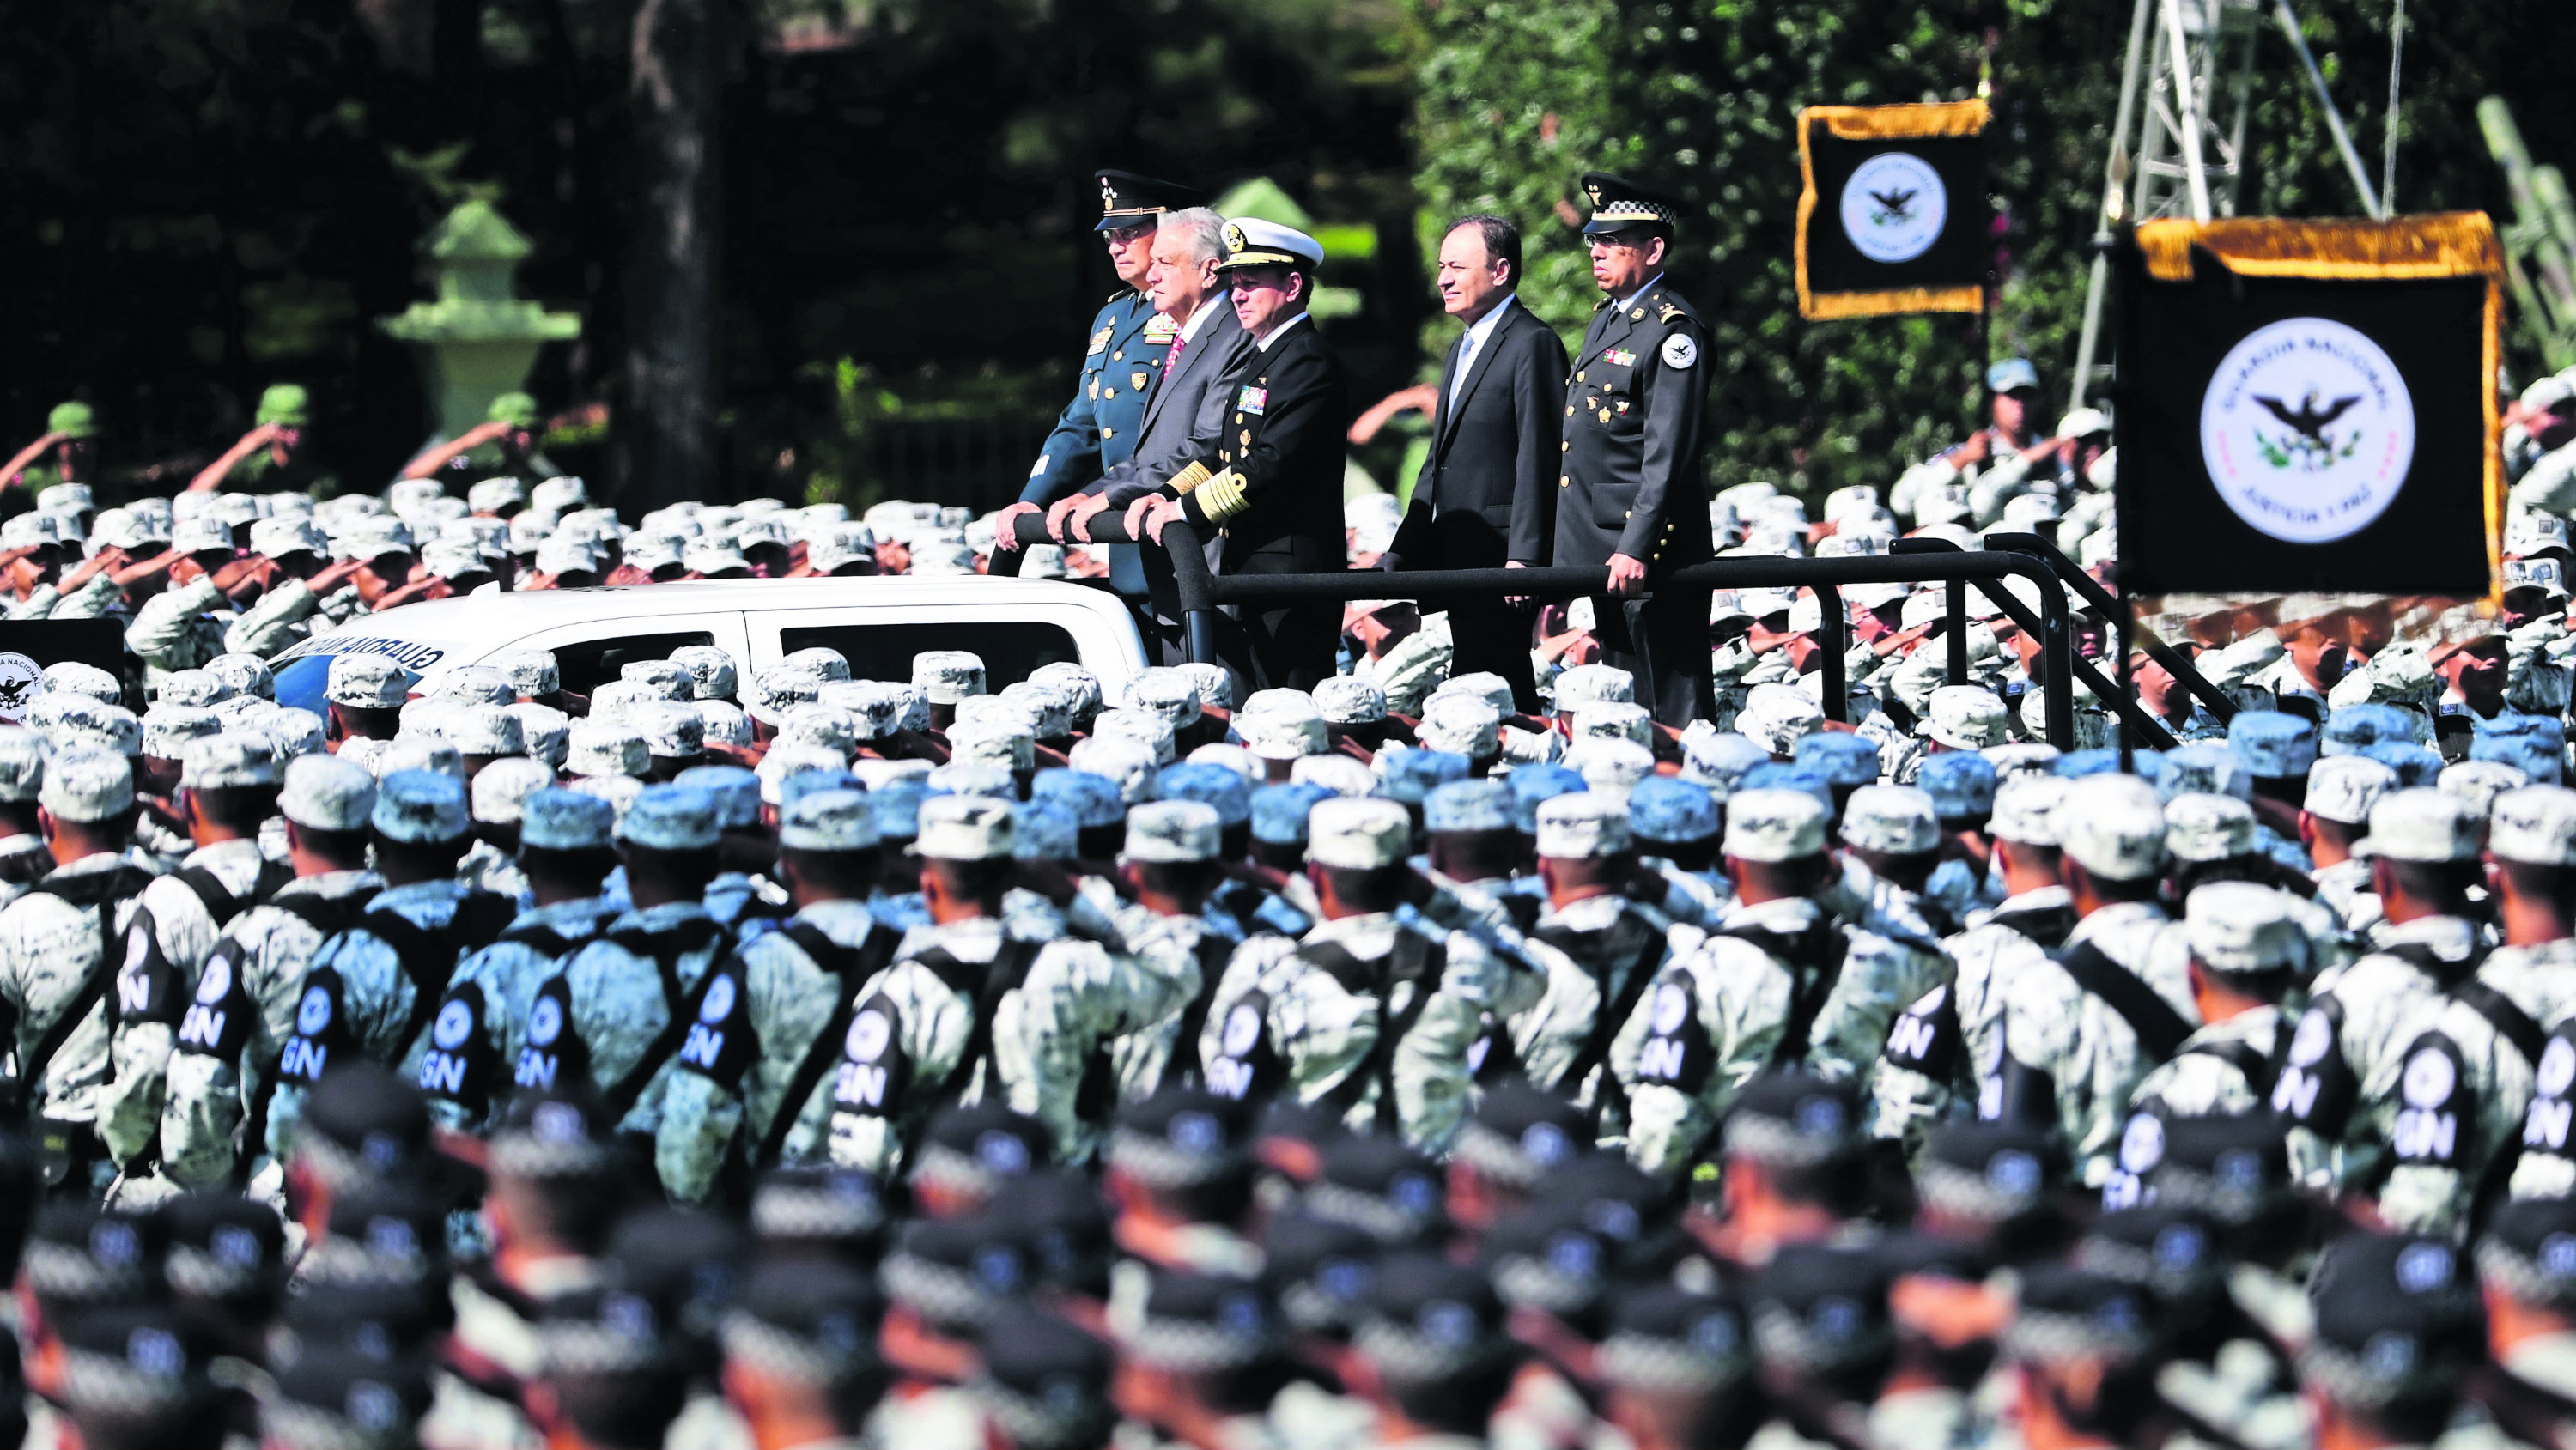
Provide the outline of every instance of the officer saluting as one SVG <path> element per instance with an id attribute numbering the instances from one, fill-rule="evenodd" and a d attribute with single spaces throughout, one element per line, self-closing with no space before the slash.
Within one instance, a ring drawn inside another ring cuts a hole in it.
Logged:
<path id="1" fill-rule="evenodd" d="M 1007 542 L 1016 513 L 1040 510 L 1096 479 L 1134 453 L 1151 393 L 1181 322 L 1160 313 L 1145 288 L 1155 236 L 1164 212 L 1199 205 L 1200 194 L 1184 186 L 1116 170 L 1098 171 L 1104 213 L 1094 230 L 1104 233 L 1109 255 L 1122 286 L 1095 315 L 1088 335 L 1078 391 L 1046 441 L 1017 503 L 1001 516 L 1001 538 Z M 1113 585 L 1127 598 L 1143 598 L 1146 582 L 1134 546 L 1112 546 Z"/>
<path id="2" fill-rule="evenodd" d="M 1637 679 L 1636 699 L 1660 722 L 1677 728 L 1712 713 L 1709 588 L 1675 589 L 1665 579 L 1672 569 L 1713 558 L 1701 464 L 1706 387 L 1699 363 L 1701 325 L 1688 304 L 1663 281 L 1678 209 L 1674 201 L 1614 175 L 1588 172 L 1581 181 L 1594 209 L 1586 228 L 1596 283 L 1608 294 L 1587 330 L 1568 383 L 1554 563 L 1609 569 L 1608 597 L 1594 602 L 1603 663 L 1630 671 Z"/>

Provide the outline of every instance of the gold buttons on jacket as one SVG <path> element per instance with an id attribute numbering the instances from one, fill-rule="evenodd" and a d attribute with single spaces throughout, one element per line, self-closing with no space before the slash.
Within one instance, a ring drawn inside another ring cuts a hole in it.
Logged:
<path id="1" fill-rule="evenodd" d="M 1571 445 L 1570 440 L 1563 440 L 1561 443 L 1561 452 L 1570 452 Z"/>
<path id="2" fill-rule="evenodd" d="M 1570 486 L 1570 476 L 1561 476 L 1560 485 L 1562 487 Z"/>
<path id="3" fill-rule="evenodd" d="M 1576 409 L 1573 405 L 1569 404 L 1566 410 L 1566 414 L 1569 418 L 1575 415 Z"/>

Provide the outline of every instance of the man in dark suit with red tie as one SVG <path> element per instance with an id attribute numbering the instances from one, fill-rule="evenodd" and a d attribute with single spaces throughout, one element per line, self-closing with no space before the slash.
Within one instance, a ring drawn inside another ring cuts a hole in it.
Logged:
<path id="1" fill-rule="evenodd" d="M 1409 509 L 1382 567 L 1402 570 L 1534 567 L 1549 561 L 1562 438 L 1558 405 L 1568 371 L 1566 352 L 1554 329 L 1518 303 L 1515 293 L 1521 277 L 1521 238 L 1515 226 L 1500 217 L 1475 214 L 1452 223 L 1439 248 L 1436 279 L 1446 310 L 1467 328 L 1448 353 L 1440 377 L 1429 452 L 1414 485 Z M 1452 675 L 1491 672 L 1509 681 L 1519 710 L 1537 712 L 1527 615 L 1498 593 L 1451 603 Z"/>

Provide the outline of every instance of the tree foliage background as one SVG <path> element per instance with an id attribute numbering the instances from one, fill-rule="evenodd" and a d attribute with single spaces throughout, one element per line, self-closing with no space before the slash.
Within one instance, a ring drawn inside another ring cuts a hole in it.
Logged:
<path id="1" fill-rule="evenodd" d="M 1419 0 L 1425 36 L 1417 139 L 1425 229 L 1463 210 L 1497 208 L 1531 231 L 1530 301 L 1572 335 L 1596 300 L 1577 235 L 1580 172 L 1606 168 L 1671 188 L 1690 205 L 1670 275 L 1712 324 L 1713 482 L 1767 480 L 1820 492 L 1852 482 L 1881 483 L 1969 427 L 1986 358 L 2025 354 L 2040 365 L 2053 418 L 2071 369 L 2131 14 L 2129 0 L 1890 0 L 1857 6 L 1826 0 Z M 1797 317 L 1791 262 L 1798 179 L 1794 117 L 1801 106 L 1964 99 L 1988 90 L 2000 301 L 1986 333 L 1971 319 L 1876 319 L 1807 323 Z M 2407 11 L 2396 196 L 2400 211 L 2487 209 L 2509 221 L 2509 202 L 2473 118 L 2480 96 L 2506 95 L 2538 157 L 2576 162 L 2576 119 L 2551 46 L 2531 43 L 2568 25 L 2564 0 L 2474 0 L 2434 7 L 2415 1 Z M 2257 56 L 2240 215 L 2351 216 L 2360 207 L 2287 40 L 2269 25 L 2268 4 Z M 2392 0 L 2293 0 L 2376 185 L 2386 106 Z M 1450 332 L 1435 321 L 1425 343 L 1445 347 Z"/>

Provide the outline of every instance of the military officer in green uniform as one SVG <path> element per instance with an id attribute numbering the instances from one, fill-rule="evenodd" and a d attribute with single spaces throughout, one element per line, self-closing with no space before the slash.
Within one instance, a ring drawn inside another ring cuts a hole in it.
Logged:
<path id="1" fill-rule="evenodd" d="M 0 490 L 15 486 L 24 490 L 29 500 L 54 484 L 95 482 L 99 431 L 94 410 L 86 403 L 71 401 L 57 405 L 48 415 L 46 432 L 0 466 Z M 25 510 L 21 501 L 16 511 Z"/>
<path id="2" fill-rule="evenodd" d="M 1005 538 L 1019 512 L 1041 510 L 1099 478 L 1133 454 L 1154 385 L 1182 322 L 1159 313 L 1145 287 L 1155 236 L 1164 213 L 1201 204 L 1199 193 L 1180 185 L 1117 170 L 1098 171 L 1104 213 L 1094 229 L 1103 234 L 1121 285 L 1092 319 L 1078 390 L 1046 441 L 1018 501 L 1000 520 Z M 1112 583 L 1123 597 L 1142 600 L 1148 584 L 1135 546 L 1111 547 Z"/>
<path id="3" fill-rule="evenodd" d="M 187 488 L 192 492 L 213 492 L 229 487 L 232 491 L 264 493 L 301 492 L 324 498 L 336 492 L 337 480 L 306 444 L 310 424 L 310 396 L 302 385 L 281 383 L 266 388 L 255 411 L 255 426 L 192 479 Z"/>
<path id="4" fill-rule="evenodd" d="M 1568 387 L 1553 563 L 1608 570 L 1608 594 L 1593 601 L 1603 663 L 1630 671 L 1637 680 L 1635 700 L 1675 729 L 1713 713 L 1708 588 L 1678 589 L 1668 583 L 1672 570 L 1714 557 L 1701 464 L 1707 383 L 1700 362 L 1702 327 L 1693 309 L 1664 279 L 1679 208 L 1674 200 L 1614 175 L 1587 172 L 1582 181 L 1594 211 L 1585 228 L 1596 283 L 1606 295 L 1585 334 Z"/>

